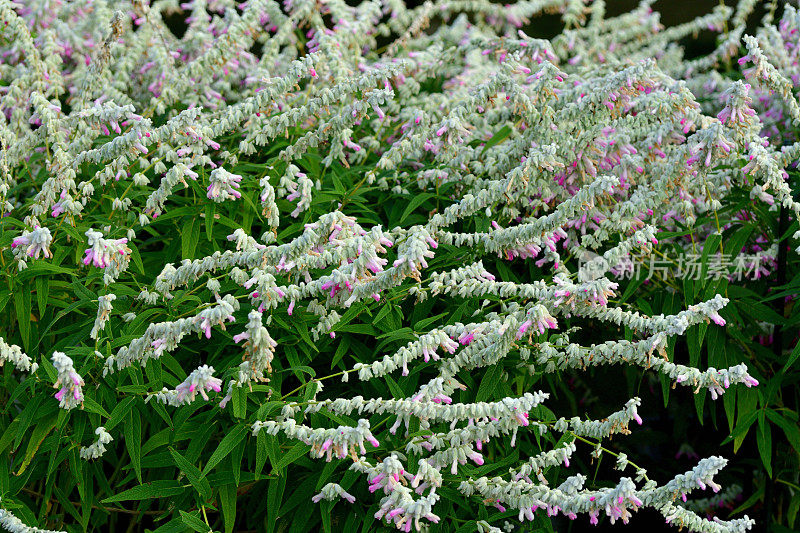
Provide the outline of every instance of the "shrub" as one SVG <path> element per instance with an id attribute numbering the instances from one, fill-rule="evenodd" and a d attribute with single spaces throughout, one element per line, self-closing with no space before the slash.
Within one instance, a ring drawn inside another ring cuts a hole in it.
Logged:
<path id="1" fill-rule="evenodd" d="M 699 420 L 724 412 L 724 432 L 735 449 L 755 438 L 757 455 L 738 513 L 763 499 L 767 518 L 793 527 L 799 506 L 796 346 L 797 243 L 798 71 L 798 11 L 773 4 L 754 36 L 743 35 L 755 1 L 717 7 L 692 22 L 664 29 L 647 1 L 622 16 L 607 17 L 603 1 L 542 0 L 502 7 L 483 1 L 442 0 L 410 9 L 395 1 L 361 3 L 249 0 L 64 3 L 0 1 L 3 48 L 0 142 L 0 236 L 3 387 L 0 447 L 0 524 L 14 532 L 42 531 L 24 523 L 75 531 L 104 529 L 310 531 L 376 530 L 495 531 L 513 521 L 552 530 L 551 517 L 626 524 L 640 508 L 655 509 L 671 526 L 705 532 L 741 532 L 753 527 L 749 516 L 701 517 L 710 506 L 729 505 L 745 490 L 736 485 L 708 498 L 728 460 L 713 454 L 681 472 L 676 462 L 653 466 L 669 480 L 659 483 L 617 438 L 655 419 L 641 397 L 660 387 L 664 402 L 690 412 L 679 390 L 692 391 Z M 578 375 L 592 397 L 616 387 L 606 366 L 643 388 L 615 405 L 607 398 L 583 407 L 572 381 Z M 559 13 L 565 29 L 552 40 L 531 38 L 521 28 L 540 13 Z M 689 60 L 676 42 L 706 29 L 719 34 L 716 50 Z M 590 479 L 592 465 L 606 455 L 623 474 Z"/>

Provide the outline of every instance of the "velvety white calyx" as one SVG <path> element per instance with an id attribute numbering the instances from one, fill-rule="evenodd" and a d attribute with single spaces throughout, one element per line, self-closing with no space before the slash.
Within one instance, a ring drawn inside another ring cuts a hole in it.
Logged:
<path id="1" fill-rule="evenodd" d="M 84 397 L 82 388 L 85 383 L 83 379 L 75 370 L 72 359 L 61 352 L 55 351 L 51 357 L 52 363 L 57 372 L 57 377 L 54 387 L 60 390 L 53 396 L 59 401 L 60 408 L 69 410 L 80 405 L 82 406 Z"/>
<path id="2" fill-rule="evenodd" d="M 198 392 L 204 400 L 208 401 L 209 397 L 207 393 L 211 391 L 220 392 L 222 384 L 221 380 L 213 376 L 214 368 L 207 365 L 202 365 L 196 369 L 181 383 L 174 390 L 170 390 L 165 387 L 161 392 L 150 394 L 145 398 L 145 403 L 155 398 L 158 402 L 173 406 L 179 406 L 192 403 L 195 399 Z"/>
<path id="3" fill-rule="evenodd" d="M 355 497 L 347 492 L 339 485 L 335 483 L 327 483 L 322 489 L 320 493 L 311 498 L 315 504 L 322 500 L 336 500 L 340 498 L 344 499 L 351 503 L 355 503 Z"/>
<path id="4" fill-rule="evenodd" d="M 38 368 L 38 363 L 35 362 L 26 354 L 22 350 L 19 346 L 13 344 L 9 344 L 0 336 L 0 368 L 7 362 L 11 363 L 19 371 L 24 372 L 35 373 Z"/>
<path id="5" fill-rule="evenodd" d="M 104 329 L 112 309 L 112 302 L 116 299 L 116 295 L 112 294 L 102 295 L 98 297 L 98 313 L 93 327 L 90 333 L 90 337 L 93 339 L 97 339 L 100 331 Z"/>
<path id="6" fill-rule="evenodd" d="M 85 460 L 90 460 L 99 458 L 105 453 L 106 449 L 105 445 L 110 443 L 113 439 L 103 426 L 96 428 L 95 433 L 98 437 L 94 443 L 87 447 L 82 447 L 79 452 L 80 457 Z"/>
<path id="7" fill-rule="evenodd" d="M 0 508 L 0 525 L 10 533 L 67 533 L 64 531 L 47 530 L 34 527 L 28 526 L 8 510 Z"/>
<path id="8" fill-rule="evenodd" d="M 231 173 L 220 167 L 212 170 L 209 176 L 210 184 L 207 190 L 207 197 L 217 202 L 222 202 L 226 200 L 237 199 L 241 198 L 241 194 L 238 189 L 239 189 L 242 176 Z"/>

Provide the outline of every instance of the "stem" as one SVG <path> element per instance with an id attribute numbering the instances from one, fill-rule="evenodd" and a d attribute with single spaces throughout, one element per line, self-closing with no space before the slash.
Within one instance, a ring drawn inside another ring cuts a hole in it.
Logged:
<path id="1" fill-rule="evenodd" d="M 307 382 L 294 389 L 285 395 L 281 396 L 280 401 L 284 400 L 289 396 L 300 390 L 305 387 L 311 383 L 320 381 L 342 375 L 351 372 L 355 371 L 353 368 L 349 370 L 341 371 L 337 373 L 326 376 L 319 378 L 314 378 Z"/>
<path id="2" fill-rule="evenodd" d="M 204 521 L 207 526 L 209 526 L 209 530 L 211 530 L 206 513 L 206 510 L 204 504 L 201 508 Z"/>
<path id="3" fill-rule="evenodd" d="M 620 455 L 606 448 L 599 445 L 599 442 L 594 442 L 587 439 L 571 431 L 568 432 L 576 439 L 581 441 L 599 448 L 602 452 L 607 453 L 615 457 L 619 457 Z M 644 469 L 628 459 L 627 463 L 638 471 Z M 651 481 L 645 474 L 644 477 L 645 482 Z"/>

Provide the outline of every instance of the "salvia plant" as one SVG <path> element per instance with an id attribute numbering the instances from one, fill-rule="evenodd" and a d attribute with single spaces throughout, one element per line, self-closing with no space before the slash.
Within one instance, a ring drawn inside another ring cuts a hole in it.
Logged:
<path id="1" fill-rule="evenodd" d="M 483 0 L 430 0 L 414 8 L 396 0 L 373 0 L 353 6 L 339 0 L 85 0 L 0 0 L 0 349 L 2 414 L 0 421 L 0 526 L 13 533 L 98 530 L 211 531 L 550 531 L 573 524 L 633 524 L 649 512 L 676 530 L 717 533 L 795 526 L 800 507 L 797 342 L 800 158 L 800 13 L 791 3 L 711 2 L 705 16 L 665 28 L 649 0 L 618 16 L 601 0 L 529 0 L 504 6 Z M 667 444 L 692 462 L 654 460 L 636 438 L 666 410 L 681 424 Z M 711 32 L 717 43 L 706 55 L 687 57 L 682 46 L 696 34 Z M 558 31 L 539 39 L 530 24 L 543 15 Z M 735 452 L 742 461 L 729 476 L 723 470 Z M 700 459 L 703 438 L 719 451 Z"/>

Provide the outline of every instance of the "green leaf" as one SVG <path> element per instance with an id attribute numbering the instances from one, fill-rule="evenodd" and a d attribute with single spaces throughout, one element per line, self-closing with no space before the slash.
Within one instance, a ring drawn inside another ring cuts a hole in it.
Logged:
<path id="1" fill-rule="evenodd" d="M 56 424 L 57 417 L 57 413 L 53 413 L 40 421 L 33 430 L 30 438 L 23 462 L 16 474 L 21 475 L 30 463 L 46 436 L 52 431 Z"/>
<path id="2" fill-rule="evenodd" d="M 236 446 L 230 455 L 231 461 L 231 466 L 234 479 L 234 483 L 237 488 L 240 484 L 241 476 L 241 470 L 245 447 L 245 441 L 243 440 Z"/>
<path id="3" fill-rule="evenodd" d="M 40 318 L 44 313 L 49 293 L 49 278 L 45 276 L 40 276 L 36 278 L 36 285 L 37 301 Z"/>
<path id="4" fill-rule="evenodd" d="M 414 324 L 414 330 L 418 331 L 422 331 L 428 326 L 433 323 L 450 313 L 446 312 L 438 315 L 421 320 Z"/>
<path id="5" fill-rule="evenodd" d="M 110 503 L 134 500 L 146 500 L 170 497 L 183 493 L 184 489 L 178 481 L 174 480 L 157 480 L 140 485 L 103 500 L 102 503 Z"/>
<path id="6" fill-rule="evenodd" d="M 708 328 L 708 324 L 702 323 L 688 329 L 686 333 L 686 338 L 689 354 L 690 366 L 695 367 L 700 367 L 701 350 L 706 332 Z M 703 410 L 706 394 L 706 389 L 703 389 L 693 396 L 699 423 L 703 426 Z M 685 286 L 689 280 L 685 280 Z"/>
<path id="7" fill-rule="evenodd" d="M 326 533 L 332 533 L 332 526 L 331 513 L 333 506 L 334 502 L 326 501 L 321 503 L 320 508 L 321 515 L 323 524 L 323 531 Z"/>
<path id="8" fill-rule="evenodd" d="M 707 277 L 709 266 L 709 258 L 712 253 L 716 254 L 716 253 L 721 241 L 721 235 L 718 233 L 711 233 L 706 239 L 703 245 L 703 250 L 701 256 L 701 273 L 702 279 L 707 279 Z"/>
<path id="9" fill-rule="evenodd" d="M 787 522 L 790 529 L 795 527 L 795 521 L 799 511 L 800 513 L 800 491 L 795 491 L 791 501 L 788 507 L 787 516 Z"/>
<path id="10" fill-rule="evenodd" d="M 763 498 L 765 490 L 764 484 L 755 492 L 743 503 L 735 509 L 731 511 L 731 515 L 734 516 L 751 507 L 756 503 Z"/>
<path id="11" fill-rule="evenodd" d="M 709 365 L 718 368 L 726 368 L 730 365 L 728 360 L 729 354 L 727 349 L 725 336 L 723 328 L 710 328 L 707 333 L 708 339 Z M 722 401 L 728 424 L 728 430 L 732 432 L 735 422 L 735 408 L 736 394 L 723 394 Z M 716 411 L 712 410 L 712 413 Z"/>
<path id="12" fill-rule="evenodd" d="M 313 490 L 317 491 L 321 490 L 324 485 L 339 465 L 337 462 L 327 462 L 323 468 L 317 481 L 316 488 Z"/>
<path id="13" fill-rule="evenodd" d="M 333 331 L 348 333 L 354 333 L 364 335 L 373 336 L 377 333 L 376 329 L 370 325 L 366 324 L 349 324 L 345 325 L 338 325 L 334 326 Z"/>
<path id="14" fill-rule="evenodd" d="M 700 362 L 701 354 L 701 350 L 704 340 L 705 334 L 708 328 L 708 324 L 704 323 L 688 328 L 686 332 L 686 337 L 690 358 L 690 365 L 694 367 L 698 367 Z"/>
<path id="15" fill-rule="evenodd" d="M 2 311 L 5 307 L 7 303 L 11 298 L 12 297 L 12 293 L 8 292 L 4 292 L 6 293 L 0 294 L 0 311 Z"/>
<path id="16" fill-rule="evenodd" d="M 197 467 L 192 464 L 178 452 L 170 446 L 169 451 L 176 466 L 184 473 L 191 484 L 203 498 L 210 498 L 211 494 L 211 487 L 208 481 Z"/>
<path id="17" fill-rule="evenodd" d="M 486 143 L 483 148 L 483 154 L 487 150 L 500 143 L 510 136 L 512 132 L 512 130 L 508 125 L 504 125 L 501 129 L 492 136 Z"/>
<path id="18" fill-rule="evenodd" d="M 230 485 L 224 485 L 219 488 L 219 492 L 221 504 L 224 523 L 225 533 L 232 533 L 235 525 L 236 511 L 236 494 L 237 490 L 235 485 L 228 484 Z"/>
<path id="19" fill-rule="evenodd" d="M 372 324 L 376 325 L 391 312 L 392 308 L 392 303 L 385 303 L 381 308 L 377 314 L 372 320 Z"/>
<path id="20" fill-rule="evenodd" d="M 303 321 L 297 320 L 299 321 L 295 321 L 296 329 L 302 340 L 304 340 L 314 351 L 319 352 L 319 350 L 316 345 L 311 339 L 307 324 Z"/>
<path id="21" fill-rule="evenodd" d="M 267 517 L 266 524 L 268 533 L 274 532 L 280 515 L 281 503 L 286 484 L 286 477 L 282 476 L 268 483 L 267 494 L 267 509 L 266 513 Z"/>
<path id="22" fill-rule="evenodd" d="M 40 275 L 59 274 L 66 274 L 71 276 L 75 273 L 69 269 L 55 265 L 48 261 L 36 261 L 31 265 L 16 276 L 16 279 L 21 281 L 40 276 Z"/>
<path id="23" fill-rule="evenodd" d="M 772 478 L 772 467 L 771 463 L 772 457 L 772 449 L 771 426 L 762 419 L 759 420 L 757 435 L 757 445 L 762 462 L 767 471 L 768 476 Z"/>
<path id="24" fill-rule="evenodd" d="M 754 231 L 755 227 L 751 224 L 746 224 L 736 230 L 723 246 L 727 255 L 735 256 L 741 253 L 743 246 L 750 234 Z"/>
<path id="25" fill-rule="evenodd" d="M 707 389 L 702 389 L 694 395 L 693 398 L 695 405 L 699 424 L 703 426 L 704 419 L 703 415 L 704 409 L 704 405 L 706 397 Z M 715 420 L 711 421 L 715 424 Z"/>
<path id="26" fill-rule="evenodd" d="M 213 241 L 213 231 L 214 211 L 215 209 L 213 204 L 210 203 L 206 205 L 204 216 L 205 222 L 205 228 L 208 241 Z"/>
<path id="27" fill-rule="evenodd" d="M 746 389 L 740 389 L 737 393 L 737 402 L 738 406 L 737 423 L 730 436 L 734 442 L 734 453 L 736 453 L 742 444 L 750 428 L 757 419 L 758 413 L 756 409 L 757 401 L 757 395 L 754 391 Z"/>
<path id="28" fill-rule="evenodd" d="M 77 509 L 73 503 L 69 501 L 69 500 L 62 490 L 57 486 L 53 484 L 52 490 L 55 496 L 59 503 L 61 503 L 67 513 L 77 522 L 81 522 L 81 517 Z"/>
<path id="29" fill-rule="evenodd" d="M 766 409 L 766 416 L 774 423 L 782 429 L 785 434 L 790 445 L 800 454 L 800 428 L 797 423 L 789 420 L 773 409 Z"/>
<path id="30" fill-rule="evenodd" d="M 376 338 L 380 339 L 384 339 L 392 341 L 401 340 L 417 340 L 418 337 L 413 332 L 409 327 L 405 327 L 394 331 L 381 335 Z"/>
<path id="31" fill-rule="evenodd" d="M 423 193 L 414 196 L 409 203 L 398 222 L 398 224 L 402 224 L 405 219 L 416 209 L 429 199 L 430 199 L 436 196 L 430 193 Z"/>
<path id="32" fill-rule="evenodd" d="M 280 457 L 277 464 L 273 464 L 272 474 L 275 474 L 288 466 L 307 453 L 312 448 L 308 445 L 300 442 Z"/>
<path id="33" fill-rule="evenodd" d="M 476 399 L 477 402 L 482 402 L 491 399 L 495 391 L 499 384 L 503 368 L 502 362 L 489 368 L 481 381 L 477 394 Z"/>
<path id="34" fill-rule="evenodd" d="M 336 366 L 342 359 L 347 352 L 350 346 L 350 336 L 344 336 L 340 341 L 337 347 L 333 357 L 331 360 L 331 369 L 335 368 Z"/>
<path id="35" fill-rule="evenodd" d="M 133 409 L 129 411 L 124 428 L 125 443 L 138 481 L 142 484 L 141 464 L 142 454 L 141 450 L 142 432 L 142 426 L 141 417 L 138 410 Z"/>
<path id="36" fill-rule="evenodd" d="M 137 398 L 133 396 L 128 396 L 115 406 L 108 420 L 105 425 L 105 429 L 109 431 L 122 421 L 130 412 Z"/>
<path id="37" fill-rule="evenodd" d="M 181 510 L 179 512 L 183 523 L 194 531 L 201 533 L 208 533 L 212 531 L 210 527 L 202 521 L 196 513 L 198 513 L 197 511 L 191 514 Z"/>
<path id="38" fill-rule="evenodd" d="M 19 432 L 20 423 L 18 419 L 14 419 L 11 423 L 6 429 L 2 431 L 2 435 L 0 437 L 0 454 L 4 452 L 14 439 Z M 4 464 L 1 461 L 0 464 Z"/>
<path id="39" fill-rule="evenodd" d="M 75 281 L 70 284 L 70 287 L 79 298 L 80 300 L 85 301 L 94 309 L 98 308 L 97 307 L 96 302 L 97 298 L 97 294 L 89 290 L 83 283 L 78 281 Z M 92 303 L 93 300 L 96 303 Z"/>
<path id="40" fill-rule="evenodd" d="M 255 474 L 258 479 L 268 458 L 268 440 L 269 436 L 265 431 L 261 431 L 257 434 L 256 441 L 256 453 Z"/>
<path id="41" fill-rule="evenodd" d="M 284 515 L 297 506 L 309 502 L 313 494 L 315 486 L 315 476 L 310 476 L 300 483 L 290 481 L 290 487 L 297 487 L 292 494 L 283 504 L 280 509 L 280 514 Z"/>
<path id="42" fill-rule="evenodd" d="M 111 415 L 99 404 L 91 398 L 85 397 L 83 402 L 85 411 L 101 415 L 106 418 L 110 418 Z"/>
<path id="43" fill-rule="evenodd" d="M 388 374 L 385 376 L 385 380 L 386 380 L 393 397 L 393 398 L 397 399 L 401 399 L 406 398 L 407 395 L 405 393 L 398 383 Z"/>
<path id="44" fill-rule="evenodd" d="M 17 449 L 26 435 L 31 424 L 41 404 L 43 397 L 39 395 L 32 398 L 27 404 L 20 415 L 14 420 L 18 422 L 18 427 L 14 441 L 13 451 Z"/>
<path id="45" fill-rule="evenodd" d="M 242 419 L 246 416 L 247 400 L 247 390 L 243 387 L 234 387 L 232 393 L 232 408 L 234 417 Z"/>
<path id="46" fill-rule="evenodd" d="M 623 294 L 620 300 L 620 304 L 624 303 L 635 291 L 638 288 L 643 284 L 645 280 L 645 276 L 638 276 L 635 278 L 630 280 L 627 285 Z"/>
<path id="47" fill-rule="evenodd" d="M 225 436 L 209 459 L 203 470 L 204 477 L 231 452 L 246 436 L 248 432 L 248 426 L 237 425 Z"/>
<path id="48" fill-rule="evenodd" d="M 787 359 L 786 363 L 784 365 L 783 370 L 784 374 L 794 363 L 800 356 L 800 343 L 798 343 L 793 350 Z"/>
<path id="49" fill-rule="evenodd" d="M 30 336 L 31 330 L 31 319 L 30 296 L 30 292 L 19 286 L 14 293 L 14 304 L 17 318 L 17 322 L 25 351 L 30 353 L 31 345 L 31 340 Z"/>
<path id="50" fill-rule="evenodd" d="M 137 269 L 141 274 L 145 274 L 142 260 L 140 254 L 138 250 L 135 246 L 128 242 L 128 246 L 131 250 L 131 256 L 135 265 L 136 265 Z"/>
<path id="51" fill-rule="evenodd" d="M 199 239 L 201 223 L 197 217 L 187 217 L 186 221 L 181 232 L 181 243 L 182 259 L 194 259 L 195 253 Z"/>

